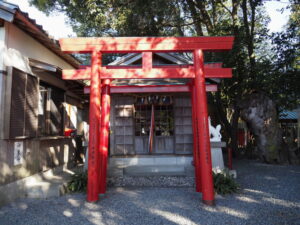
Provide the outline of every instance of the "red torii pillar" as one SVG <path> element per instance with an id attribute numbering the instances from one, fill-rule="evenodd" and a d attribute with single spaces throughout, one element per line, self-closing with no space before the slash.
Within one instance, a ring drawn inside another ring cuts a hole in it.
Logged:
<path id="1" fill-rule="evenodd" d="M 99 187 L 99 193 L 103 195 L 106 191 L 107 166 L 108 149 L 109 141 L 109 129 L 110 107 L 110 79 L 106 79 L 102 81 L 102 94 L 101 115 L 101 119 L 100 140 L 100 165 L 99 176 L 100 180 Z"/>
<path id="2" fill-rule="evenodd" d="M 195 111 L 196 133 L 198 141 L 199 147 L 199 157 L 200 165 L 198 163 L 198 168 L 201 165 L 201 170 L 200 168 L 196 171 L 201 171 L 201 182 L 202 200 L 205 204 L 210 205 L 214 205 L 214 190 L 212 172 L 212 168 L 211 153 L 210 142 L 208 121 L 207 102 L 206 92 L 205 85 L 204 64 L 204 60 L 203 51 L 200 49 L 195 49 L 193 53 L 194 57 L 195 79 L 194 78 L 195 98 L 196 98 Z"/>
<path id="3" fill-rule="evenodd" d="M 196 106 L 197 100 L 196 102 L 194 80 L 190 86 L 190 90 L 192 109 L 192 118 L 193 138 L 193 156 L 195 171 L 195 176 L 196 192 L 201 192 L 201 173 L 200 154 L 199 143 L 196 125 L 197 127 L 196 118 Z"/>
<path id="4" fill-rule="evenodd" d="M 100 198 L 98 196 L 99 190 L 98 190 L 100 179 L 99 175 L 98 177 L 100 167 L 99 164 L 99 143 L 100 145 L 99 136 L 100 132 L 101 112 L 101 84 L 100 73 L 99 69 L 102 63 L 102 56 L 100 52 L 94 51 L 92 53 L 91 78 L 90 99 L 89 124 L 90 122 L 89 133 L 88 166 L 88 173 L 87 196 L 87 201 L 94 202 Z"/>

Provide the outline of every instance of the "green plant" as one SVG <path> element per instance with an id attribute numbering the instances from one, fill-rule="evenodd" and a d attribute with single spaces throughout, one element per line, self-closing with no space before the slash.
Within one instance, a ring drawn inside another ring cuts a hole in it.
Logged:
<path id="1" fill-rule="evenodd" d="M 223 195 L 235 193 L 238 191 L 238 185 L 232 176 L 226 171 L 222 171 L 221 173 L 217 173 L 213 172 L 214 190 L 215 188 L 216 193 Z"/>
<path id="2" fill-rule="evenodd" d="M 87 171 L 82 171 L 80 172 L 76 172 L 76 173 L 72 175 L 71 179 L 68 183 L 67 187 L 70 192 L 82 192 L 86 191 L 87 183 Z"/>

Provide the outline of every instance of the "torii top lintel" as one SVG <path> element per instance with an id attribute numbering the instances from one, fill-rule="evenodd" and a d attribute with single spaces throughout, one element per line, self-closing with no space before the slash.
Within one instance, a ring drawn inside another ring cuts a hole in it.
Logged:
<path id="1" fill-rule="evenodd" d="M 123 67 L 117 66 L 107 66 L 99 65 L 101 79 L 119 79 L 172 78 L 195 78 L 195 69 L 193 65 L 169 65 L 158 67 L 152 65 L 152 53 L 157 52 L 172 52 L 201 50 L 206 51 L 222 51 L 232 49 L 234 37 L 228 37 L 116 37 L 94 38 L 72 38 L 60 39 L 61 50 L 68 53 L 73 53 L 77 52 L 82 53 L 90 53 L 94 52 L 103 53 L 124 53 L 143 52 L 143 62 L 142 68 Z M 63 79 L 76 80 L 85 80 L 90 79 L 92 75 L 90 66 L 76 70 L 63 70 Z M 228 78 L 232 76 L 231 68 L 214 68 L 204 67 L 205 78 Z"/>
<path id="2" fill-rule="evenodd" d="M 200 49 L 210 51 L 228 50 L 232 49 L 234 37 L 230 36 L 225 37 L 115 37 L 93 38 L 70 38 L 60 39 L 60 43 L 62 51 L 70 53 L 78 52 L 79 53 L 83 53 L 95 51 L 108 52 L 118 53 L 119 52 L 144 52 L 149 51 L 153 52 L 170 51 L 191 51 L 195 49 Z"/>

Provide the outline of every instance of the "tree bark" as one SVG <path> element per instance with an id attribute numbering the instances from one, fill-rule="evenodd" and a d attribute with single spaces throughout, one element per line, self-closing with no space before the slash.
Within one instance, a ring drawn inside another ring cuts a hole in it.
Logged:
<path id="1" fill-rule="evenodd" d="M 233 114 L 230 121 L 228 119 L 225 111 L 225 107 L 223 106 L 219 92 L 218 91 L 214 97 L 215 106 L 217 110 L 218 115 L 221 122 L 226 131 L 226 133 L 228 136 L 228 145 L 232 148 L 233 152 L 237 152 L 238 150 L 237 136 L 238 134 L 238 120 L 240 115 L 240 111 L 236 104 L 232 110 L 233 110 Z"/>
<path id="2" fill-rule="evenodd" d="M 254 134 L 257 144 L 258 151 L 259 155 L 264 162 L 271 163 L 279 163 L 285 161 L 286 157 L 284 157 L 284 154 L 280 154 L 282 143 L 282 134 L 277 118 L 278 118 L 277 113 L 276 107 L 273 101 L 267 96 L 263 93 L 256 92 L 248 95 L 238 103 L 241 111 L 241 118 L 246 121 L 249 127 L 250 131 Z"/>
<path id="3" fill-rule="evenodd" d="M 202 25 L 200 19 L 200 15 L 197 14 L 196 8 L 194 3 L 193 0 L 187 0 L 188 6 L 190 10 L 191 14 L 194 24 L 196 32 L 198 36 L 203 36 L 204 34 L 203 35 Z"/>
<path id="4" fill-rule="evenodd" d="M 249 62 L 250 62 L 250 67 L 249 76 L 251 76 L 253 80 L 255 78 L 254 73 L 255 75 L 256 59 L 255 61 L 254 46 L 254 34 L 255 22 L 256 4 L 251 0 L 249 1 L 250 7 L 250 15 L 249 14 L 247 6 L 247 0 L 243 0 L 241 5 L 243 14 L 244 27 L 246 36 L 245 37 L 246 42 L 247 46 Z M 249 25 L 248 18 L 250 16 L 250 23 Z"/>

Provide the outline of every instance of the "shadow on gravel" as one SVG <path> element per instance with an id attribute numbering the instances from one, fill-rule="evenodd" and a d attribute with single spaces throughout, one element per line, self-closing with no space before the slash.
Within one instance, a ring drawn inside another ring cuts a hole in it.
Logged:
<path id="1" fill-rule="evenodd" d="M 110 188 L 106 195 L 102 196 L 100 201 L 94 204 L 85 202 L 85 194 L 75 194 L 44 200 L 25 199 L 0 209 L 0 225 L 49 224 L 81 224 L 94 225 L 98 224 L 117 225 L 127 224 L 131 225 L 162 224 L 172 225 L 185 224 L 199 225 L 216 224 L 282 224 L 295 225 L 300 223 L 299 213 L 300 209 L 300 167 L 294 166 L 278 166 L 261 164 L 250 161 L 242 161 L 235 165 L 238 172 L 238 182 L 241 186 L 241 190 L 238 194 L 226 196 L 216 196 L 216 207 L 210 207 L 201 204 L 201 194 L 196 193 L 193 188 Z"/>

